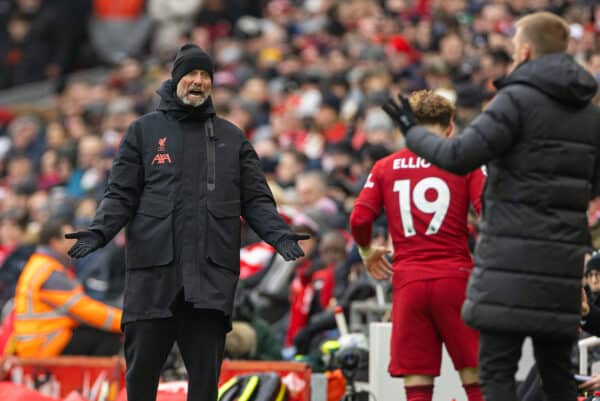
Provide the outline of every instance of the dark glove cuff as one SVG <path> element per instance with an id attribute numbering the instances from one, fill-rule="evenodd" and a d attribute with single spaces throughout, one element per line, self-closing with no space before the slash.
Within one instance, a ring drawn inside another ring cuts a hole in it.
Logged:
<path id="1" fill-rule="evenodd" d="M 96 236 L 100 244 L 103 246 L 107 243 L 106 239 L 103 234 L 102 231 L 95 229 L 90 229 L 89 232 L 90 232 Z"/>

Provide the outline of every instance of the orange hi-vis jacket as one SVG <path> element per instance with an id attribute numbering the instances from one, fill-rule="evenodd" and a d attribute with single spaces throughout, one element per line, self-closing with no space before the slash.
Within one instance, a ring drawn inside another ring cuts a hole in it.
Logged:
<path id="1" fill-rule="evenodd" d="M 19 278 L 16 289 L 15 302 L 15 321 L 14 330 L 17 356 L 26 357 L 50 357 L 59 355 L 71 338 L 73 329 L 84 324 L 108 331 L 119 332 L 122 312 L 118 309 L 106 305 L 91 298 L 84 293 L 82 286 L 66 268 L 56 259 L 44 253 L 36 252 L 30 257 Z"/>

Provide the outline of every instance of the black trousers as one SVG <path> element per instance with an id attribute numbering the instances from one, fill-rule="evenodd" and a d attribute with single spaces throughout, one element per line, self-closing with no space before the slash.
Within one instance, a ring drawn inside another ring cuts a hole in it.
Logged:
<path id="1" fill-rule="evenodd" d="M 126 383 L 128 400 L 145 401 L 155 401 L 161 370 L 175 341 L 178 345 L 188 374 L 188 401 L 216 401 L 221 364 L 223 357 L 227 324 L 223 312 L 215 310 L 195 309 L 192 304 L 185 302 L 180 295 L 173 306 L 173 318 L 153 319 L 131 322 L 124 325 L 125 339 Z"/>
<path id="2" fill-rule="evenodd" d="M 484 332 L 480 332 L 480 353 L 479 358 L 481 387 L 486 401 L 518 401 L 516 390 L 515 375 L 521 355 L 522 346 L 525 336 L 494 332 Z M 536 338 L 532 338 L 535 360 L 541 378 L 543 390 L 547 401 L 576 401 L 577 391 L 571 364 L 570 357 L 574 341 L 570 340 L 551 340 Z"/>
<path id="3" fill-rule="evenodd" d="M 69 342 L 61 352 L 61 355 L 75 355 L 98 356 L 113 356 L 118 354 L 121 344 L 121 334 L 100 330 L 96 328 L 88 326 L 81 326 L 73 329 L 73 334 Z"/>

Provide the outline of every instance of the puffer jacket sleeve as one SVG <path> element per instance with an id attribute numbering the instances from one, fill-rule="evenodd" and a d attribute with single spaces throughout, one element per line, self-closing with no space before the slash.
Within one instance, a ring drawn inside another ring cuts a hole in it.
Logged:
<path id="1" fill-rule="evenodd" d="M 97 211 L 94 219 L 89 229 L 101 232 L 106 242 L 109 242 L 130 219 L 136 210 L 143 187 L 143 169 L 141 149 L 137 124 L 135 121 L 128 129 L 120 144 L 117 154 L 114 158 L 106 191 Z"/>
<path id="2" fill-rule="evenodd" d="M 40 297 L 42 301 L 50 305 L 76 320 L 96 328 L 113 332 L 120 332 L 120 328 L 122 313 L 119 309 L 106 305 L 87 296 L 83 291 L 83 287 L 76 280 L 70 279 L 64 272 L 54 271 L 42 286 L 40 290 Z"/>
<path id="3" fill-rule="evenodd" d="M 591 200 L 596 199 L 594 198 L 600 197 L 600 140 L 599 142 L 597 152 L 596 161 L 594 171 L 594 175 L 592 185 L 592 189 Z M 599 120 L 598 125 L 600 129 L 600 122 Z M 600 115 L 600 111 L 598 114 Z"/>
<path id="4" fill-rule="evenodd" d="M 519 130 L 520 120 L 519 108 L 514 95 L 507 90 L 503 90 L 491 101 L 487 108 L 466 127 L 460 134 L 453 138 L 447 139 L 437 136 L 421 126 L 416 126 L 408 130 L 406 137 L 407 148 L 445 170 L 458 174 L 463 175 L 499 156 L 509 149 L 514 142 Z"/>
<path id="5" fill-rule="evenodd" d="M 240 149 L 241 192 L 242 210 L 242 215 L 257 234 L 270 245 L 274 245 L 285 233 L 290 231 L 289 227 L 278 213 L 272 193 L 267 183 L 256 153 L 251 144 L 246 139 Z"/>

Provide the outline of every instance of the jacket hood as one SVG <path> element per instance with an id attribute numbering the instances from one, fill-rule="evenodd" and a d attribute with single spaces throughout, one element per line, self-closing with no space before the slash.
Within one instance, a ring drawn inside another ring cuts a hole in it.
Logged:
<path id="1" fill-rule="evenodd" d="M 595 79 L 569 55 L 562 53 L 546 55 L 519 65 L 512 73 L 496 82 L 496 88 L 500 88 L 512 84 L 523 84 L 532 86 L 560 101 L 578 107 L 586 105 L 596 94 L 598 87 Z"/>
<path id="2" fill-rule="evenodd" d="M 178 120 L 189 118 L 196 119 L 202 121 L 216 114 L 212 103 L 212 99 L 209 95 L 205 103 L 198 107 L 183 104 L 175 94 L 176 87 L 170 79 L 164 82 L 156 92 L 161 98 L 161 100 L 157 109 L 171 115 Z"/>

